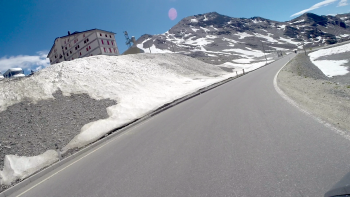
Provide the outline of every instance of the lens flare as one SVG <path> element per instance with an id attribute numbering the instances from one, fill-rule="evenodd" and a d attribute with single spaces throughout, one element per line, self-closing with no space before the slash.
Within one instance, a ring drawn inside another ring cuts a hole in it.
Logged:
<path id="1" fill-rule="evenodd" d="M 171 20 L 175 20 L 177 17 L 177 12 L 175 8 L 171 8 L 168 13 L 168 15 Z"/>

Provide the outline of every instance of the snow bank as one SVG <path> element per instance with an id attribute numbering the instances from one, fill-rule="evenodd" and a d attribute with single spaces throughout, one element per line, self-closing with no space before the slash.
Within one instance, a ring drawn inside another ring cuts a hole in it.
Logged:
<path id="1" fill-rule="evenodd" d="M 319 68 L 327 77 L 331 77 L 341 75 L 345 75 L 349 72 L 347 67 L 341 65 L 347 64 L 349 61 L 349 56 L 344 60 L 316 60 L 320 57 L 343 53 L 349 53 L 350 51 L 350 44 L 346 44 L 344 45 L 338 46 L 330 48 L 324 49 L 319 50 L 311 53 L 309 55 L 311 62 Z"/>
<path id="2" fill-rule="evenodd" d="M 350 72 L 347 69 L 347 67 L 341 65 L 347 64 L 350 61 L 346 60 L 320 60 L 318 61 L 312 61 L 327 77 L 331 77 L 341 75 L 345 75 Z"/>
<path id="3" fill-rule="evenodd" d="M 241 64 L 229 62 L 222 64 L 218 66 L 224 67 L 237 69 L 239 74 L 243 73 L 242 70 L 243 68 L 245 72 L 248 72 L 258 68 L 266 65 L 266 60 L 261 62 L 257 62 L 248 64 Z M 268 63 L 270 63 L 274 61 L 272 60 L 268 61 L 267 62 Z M 234 59 L 233 61 L 235 61 Z"/>
<path id="4" fill-rule="evenodd" d="M 58 153 L 53 150 L 49 150 L 44 153 L 40 155 L 31 157 L 23 157 L 15 155 L 8 155 L 5 157 L 4 164 L 4 168 L 0 173 L 0 184 L 7 185 L 11 184 L 13 181 L 17 180 L 21 180 L 25 178 L 39 170 L 57 161 L 58 161 Z"/>
<path id="5" fill-rule="evenodd" d="M 324 49 L 319 50 L 311 53 L 309 55 L 310 59 L 312 59 L 314 60 L 320 57 L 329 55 L 342 53 L 349 52 L 350 52 L 350 43 L 348 44 L 347 44 L 330 48 Z"/>
<path id="6" fill-rule="evenodd" d="M 66 95 L 84 93 L 89 95 L 95 99 L 109 99 L 117 101 L 117 105 L 106 108 L 109 118 L 90 123 L 82 127 L 81 132 L 74 138 L 62 149 L 63 153 L 70 149 L 77 147 L 82 147 L 97 140 L 112 130 L 139 118 L 165 104 L 197 90 L 201 88 L 222 80 L 231 76 L 219 68 L 213 65 L 207 64 L 186 56 L 175 54 L 136 54 L 138 55 L 114 56 L 96 56 L 78 59 L 72 61 L 59 63 L 42 70 L 31 77 L 15 82 L 0 84 L 0 111 L 6 110 L 8 106 L 22 101 L 28 99 L 34 102 L 44 99 L 53 98 L 52 94 L 59 89 Z"/>

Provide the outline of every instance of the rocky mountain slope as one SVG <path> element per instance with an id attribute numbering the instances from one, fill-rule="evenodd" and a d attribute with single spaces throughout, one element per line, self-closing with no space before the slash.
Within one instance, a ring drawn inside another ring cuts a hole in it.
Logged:
<path id="1" fill-rule="evenodd" d="M 279 51 L 285 51 L 297 49 L 302 49 L 304 44 L 306 48 L 328 44 L 332 44 L 350 39 L 350 13 L 333 16 L 320 16 L 310 13 L 306 13 L 290 21 L 284 22 L 275 21 L 259 17 L 248 18 L 237 18 L 221 15 L 215 12 L 186 17 L 168 31 L 162 34 L 156 35 L 150 35 L 146 34 L 142 36 L 136 41 L 137 47 L 144 49 L 145 52 L 160 53 L 168 53 L 175 52 L 191 56 L 202 60 L 209 63 L 220 64 L 224 62 L 243 63 L 250 63 L 265 60 L 264 51 L 267 53 L 267 59 L 277 55 Z"/>

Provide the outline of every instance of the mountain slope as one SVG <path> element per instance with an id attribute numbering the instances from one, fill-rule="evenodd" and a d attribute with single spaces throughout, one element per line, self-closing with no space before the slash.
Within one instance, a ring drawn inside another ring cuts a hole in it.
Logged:
<path id="1" fill-rule="evenodd" d="M 270 59 L 277 57 L 277 51 L 286 51 L 301 48 L 303 42 L 306 48 L 339 42 L 342 39 L 349 39 L 350 35 L 350 14 L 345 14 L 334 16 L 320 16 L 310 13 L 306 13 L 290 21 L 284 22 L 278 22 L 260 17 L 244 18 L 237 18 L 221 15 L 215 12 L 209 13 L 186 17 L 168 31 L 162 34 L 156 35 L 150 35 L 146 34 L 140 37 L 136 43 L 138 47 L 143 49 L 147 52 L 158 53 L 168 53 L 175 52 L 191 56 L 200 59 L 209 63 L 220 64 L 231 61 L 235 63 L 248 63 L 265 60 L 264 51 L 267 53 L 267 58 Z"/>

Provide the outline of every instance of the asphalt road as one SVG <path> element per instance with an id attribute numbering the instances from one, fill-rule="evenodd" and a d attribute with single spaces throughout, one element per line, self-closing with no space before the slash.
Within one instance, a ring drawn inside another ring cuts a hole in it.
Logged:
<path id="1" fill-rule="evenodd" d="M 122 196 L 130 197 L 143 196 L 147 197 L 166 196 L 246 196 L 250 197 L 321 196 L 346 174 L 350 171 L 350 142 L 288 103 L 274 90 L 273 79 L 278 70 L 287 62 L 290 56 L 180 104 L 130 129 L 87 155 L 81 157 L 49 174 L 42 179 L 32 183 L 16 193 L 25 196 L 80 196 Z M 44 181 L 48 176 L 52 176 Z"/>

